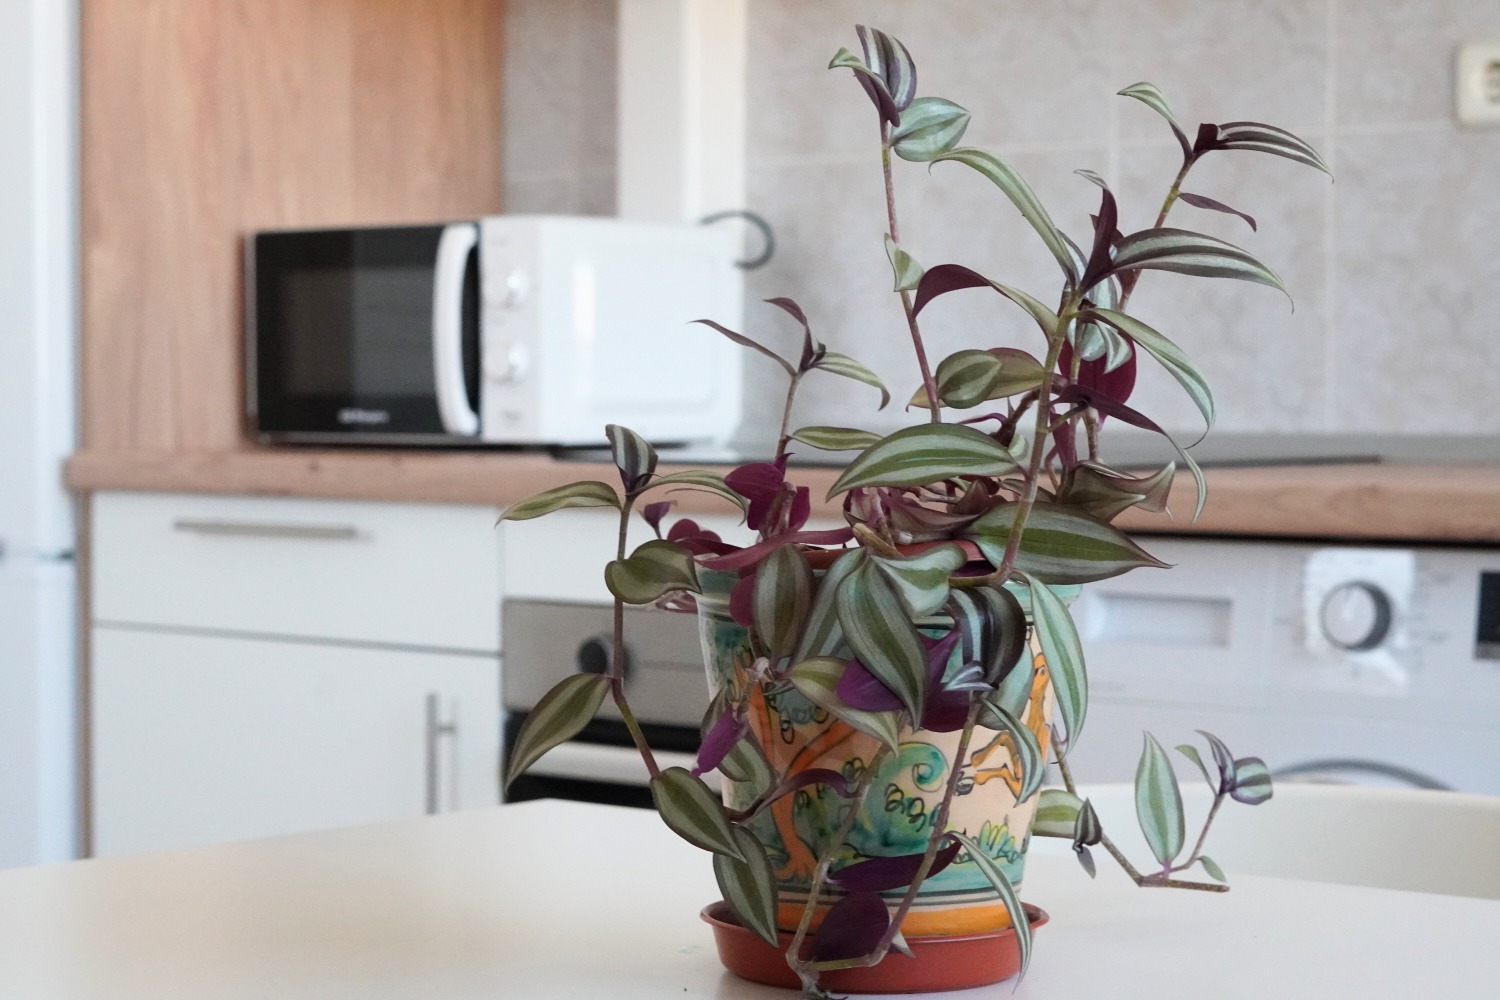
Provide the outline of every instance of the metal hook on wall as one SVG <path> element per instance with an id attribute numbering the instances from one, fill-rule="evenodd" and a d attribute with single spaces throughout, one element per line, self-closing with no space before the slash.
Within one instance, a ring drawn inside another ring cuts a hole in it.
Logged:
<path id="1" fill-rule="evenodd" d="M 775 252 L 775 240 L 772 228 L 768 221 L 759 214 L 747 209 L 729 210 L 712 213 L 701 218 L 698 224 L 707 225 L 731 218 L 742 218 L 760 231 L 764 242 L 761 251 L 757 256 L 735 262 L 736 266 L 745 270 L 757 269 L 769 262 Z"/>

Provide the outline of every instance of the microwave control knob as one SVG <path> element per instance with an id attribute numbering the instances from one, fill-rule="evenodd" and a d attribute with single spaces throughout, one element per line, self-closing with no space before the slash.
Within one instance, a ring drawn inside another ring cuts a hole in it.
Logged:
<path id="1" fill-rule="evenodd" d="M 514 269 L 507 273 L 503 281 L 503 293 L 500 304 L 502 308 L 511 309 L 519 308 L 525 301 L 528 295 L 530 282 L 527 273 L 520 269 Z"/>
<path id="2" fill-rule="evenodd" d="M 1393 622 L 1393 607 L 1391 599 L 1379 586 L 1363 581 L 1351 581 L 1338 584 L 1324 596 L 1319 615 L 1319 623 L 1323 633 L 1330 643 L 1339 649 L 1351 652 L 1363 652 L 1377 649 L 1389 635 Z"/>
<path id="3" fill-rule="evenodd" d="M 580 645 L 576 654 L 576 661 L 579 672 L 602 675 L 608 672 L 612 658 L 613 640 L 612 636 L 601 635 L 588 638 Z M 627 649 L 623 657 L 621 673 L 622 677 L 628 677 L 630 670 L 630 657 Z"/>
<path id="4" fill-rule="evenodd" d="M 521 381 L 526 374 L 529 364 L 529 355 L 524 345 L 519 343 L 499 345 L 499 350 L 486 351 L 485 374 L 489 380 L 500 383 Z"/>

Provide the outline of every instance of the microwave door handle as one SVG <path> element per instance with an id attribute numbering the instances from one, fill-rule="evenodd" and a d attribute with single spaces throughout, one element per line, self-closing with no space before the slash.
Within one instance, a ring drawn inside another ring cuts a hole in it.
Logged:
<path id="1" fill-rule="evenodd" d="M 477 244 L 477 227 L 472 223 L 453 223 L 444 228 L 438 244 L 434 280 L 432 332 L 436 396 L 442 424 L 448 434 L 473 437 L 479 430 L 479 415 L 469 406 L 465 384 L 462 353 L 463 307 L 465 273 L 469 254 Z"/>

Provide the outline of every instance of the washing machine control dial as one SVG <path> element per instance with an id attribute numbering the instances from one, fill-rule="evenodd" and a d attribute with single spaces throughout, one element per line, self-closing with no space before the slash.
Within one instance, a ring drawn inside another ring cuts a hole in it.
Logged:
<path id="1" fill-rule="evenodd" d="M 1369 651 L 1378 648 L 1390 634 L 1393 622 L 1393 603 L 1389 595 L 1377 585 L 1363 581 L 1349 581 L 1338 584 L 1326 593 L 1319 610 L 1318 623 L 1325 638 L 1336 648 L 1353 652 Z"/>

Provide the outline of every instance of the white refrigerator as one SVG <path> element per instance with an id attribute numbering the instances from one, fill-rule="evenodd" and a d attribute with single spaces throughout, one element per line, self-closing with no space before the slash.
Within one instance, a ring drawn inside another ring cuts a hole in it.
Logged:
<path id="1" fill-rule="evenodd" d="M 0 0 L 0 868 L 77 857 L 79 845 L 78 669 L 76 646 L 77 593 L 74 560 L 77 532 L 74 504 L 63 485 L 62 463 L 75 446 L 77 366 L 77 13 L 75 0 Z"/>

